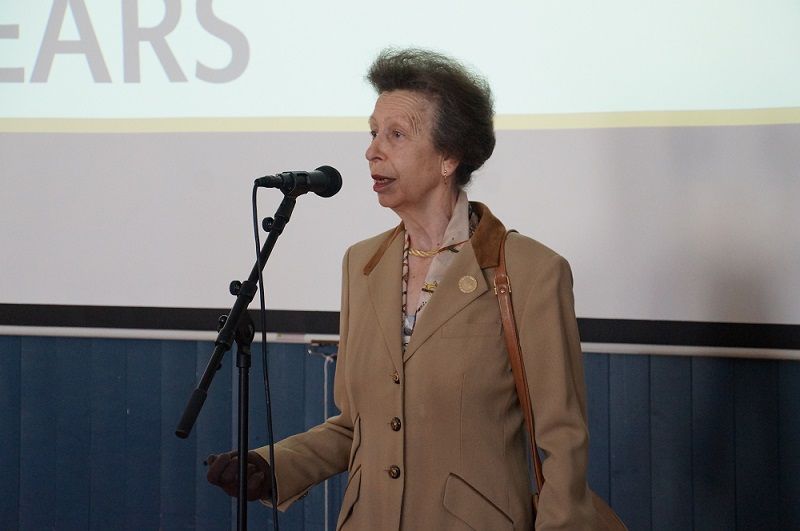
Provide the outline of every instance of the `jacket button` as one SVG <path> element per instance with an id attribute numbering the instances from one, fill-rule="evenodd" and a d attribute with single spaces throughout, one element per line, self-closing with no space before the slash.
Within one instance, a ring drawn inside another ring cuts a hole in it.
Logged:
<path id="1" fill-rule="evenodd" d="M 392 380 L 395 384 L 399 384 L 400 382 L 400 377 L 398 372 L 396 371 L 394 372 L 393 372 L 391 376 Z"/>
<path id="2" fill-rule="evenodd" d="M 393 479 L 396 479 L 400 477 L 401 473 L 400 469 L 397 465 L 393 465 L 389 468 L 388 472 L 389 476 Z"/>
<path id="3" fill-rule="evenodd" d="M 390 424 L 392 430 L 395 431 L 399 431 L 401 428 L 401 422 L 399 418 L 395 417 L 391 419 Z"/>

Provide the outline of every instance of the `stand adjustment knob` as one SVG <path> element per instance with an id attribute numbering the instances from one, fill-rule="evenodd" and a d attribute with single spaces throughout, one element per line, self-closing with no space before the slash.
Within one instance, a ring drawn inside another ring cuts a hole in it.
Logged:
<path id="1" fill-rule="evenodd" d="M 229 287 L 229 291 L 232 295 L 237 296 L 241 290 L 242 282 L 237 280 L 235 280 L 230 283 Z"/>

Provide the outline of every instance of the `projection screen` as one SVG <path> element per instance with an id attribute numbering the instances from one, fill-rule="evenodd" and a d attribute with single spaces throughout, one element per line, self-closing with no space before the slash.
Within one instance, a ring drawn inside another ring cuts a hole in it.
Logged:
<path id="1" fill-rule="evenodd" d="M 376 204 L 364 152 L 369 140 L 367 120 L 376 96 L 363 77 L 372 60 L 383 47 L 420 46 L 453 55 L 487 77 L 494 91 L 498 140 L 495 152 L 467 190 L 470 199 L 484 202 L 508 225 L 545 243 L 569 259 L 574 272 L 577 314 L 581 319 L 779 325 L 791 339 L 780 348 L 800 349 L 800 64 L 800 5 L 796 2 L 551 2 L 537 1 L 376 3 L 372 2 L 173 0 L 39 0 L 6 4 L 0 11 L 0 251 L 0 302 L 8 325 L 17 309 L 47 306 L 117 308 L 229 308 L 228 281 L 246 276 L 254 260 L 250 204 L 253 177 L 332 164 L 345 177 L 342 192 L 329 199 L 303 195 L 266 269 L 267 308 L 299 312 L 338 312 L 341 258 L 348 245 L 397 224 L 397 216 Z M 276 190 L 260 192 L 260 215 L 271 215 L 283 196 Z"/>

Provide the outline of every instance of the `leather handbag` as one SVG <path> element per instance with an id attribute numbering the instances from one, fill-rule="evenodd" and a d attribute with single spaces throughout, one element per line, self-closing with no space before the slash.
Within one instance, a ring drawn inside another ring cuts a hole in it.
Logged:
<path id="1" fill-rule="evenodd" d="M 530 396 L 513 309 L 510 280 L 507 273 L 505 259 L 505 243 L 508 236 L 508 232 L 500 245 L 499 264 L 495 274 L 494 287 L 499 303 L 502 325 L 517 393 L 520 404 L 525 420 L 532 459 L 537 490 L 532 496 L 533 515 L 535 522 L 538 500 L 538 495 L 541 491 L 545 481 L 542 469 L 542 463 L 536 446 L 533 411 L 530 400 Z M 606 502 L 590 489 L 590 493 L 597 516 L 597 529 L 612 531 L 624 531 L 628 529 L 620 518 Z"/>

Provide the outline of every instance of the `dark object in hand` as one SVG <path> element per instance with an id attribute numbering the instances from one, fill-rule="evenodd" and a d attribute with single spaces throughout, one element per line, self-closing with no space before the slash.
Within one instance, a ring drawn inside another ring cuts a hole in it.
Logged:
<path id="1" fill-rule="evenodd" d="M 208 456 L 206 463 L 209 467 L 206 479 L 212 484 L 218 486 L 230 496 L 238 498 L 239 484 L 239 459 L 237 451 Z M 270 498 L 271 493 L 271 472 L 269 464 L 259 455 L 253 451 L 247 453 L 247 501 Z"/>

